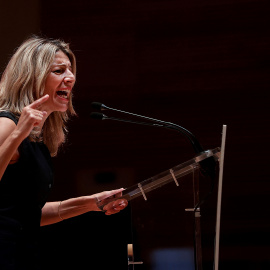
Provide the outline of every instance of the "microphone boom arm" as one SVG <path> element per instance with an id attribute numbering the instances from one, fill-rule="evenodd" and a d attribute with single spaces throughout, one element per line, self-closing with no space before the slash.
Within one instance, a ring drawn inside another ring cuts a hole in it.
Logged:
<path id="1" fill-rule="evenodd" d="M 97 102 L 94 102 L 91 104 L 93 108 L 103 111 L 104 110 L 111 110 L 117 112 L 122 113 L 141 118 L 157 123 L 161 124 L 159 125 L 153 124 L 150 126 L 163 127 L 169 129 L 175 130 L 181 133 L 187 137 L 191 143 L 193 147 L 193 148 L 197 154 L 204 152 L 203 148 L 200 144 L 195 136 L 189 131 L 181 126 L 178 125 L 173 123 L 160 120 L 154 118 L 148 117 L 117 109 L 109 107 L 101 103 Z M 132 123 L 132 121 L 117 118 L 107 117 L 105 114 L 103 118 L 100 119 L 104 120 L 108 119 Z M 134 123 L 145 125 L 151 125 L 144 122 L 138 122 L 134 121 Z"/>

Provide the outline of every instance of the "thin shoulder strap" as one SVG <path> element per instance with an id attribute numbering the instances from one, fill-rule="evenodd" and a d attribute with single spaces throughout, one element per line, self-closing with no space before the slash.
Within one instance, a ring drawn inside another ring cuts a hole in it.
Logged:
<path id="1" fill-rule="evenodd" d="M 10 119 L 15 122 L 16 126 L 18 122 L 18 120 L 15 115 L 10 112 L 5 111 L 1 111 L 3 112 L 0 112 L 0 117 L 5 117 Z"/>

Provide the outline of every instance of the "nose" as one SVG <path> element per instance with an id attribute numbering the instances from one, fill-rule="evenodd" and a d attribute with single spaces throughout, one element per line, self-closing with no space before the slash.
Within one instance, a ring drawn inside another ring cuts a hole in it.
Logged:
<path id="1" fill-rule="evenodd" d="M 74 74 L 73 75 L 72 71 L 68 70 L 66 75 L 64 79 L 64 82 L 67 84 L 74 84 L 76 80 Z"/>

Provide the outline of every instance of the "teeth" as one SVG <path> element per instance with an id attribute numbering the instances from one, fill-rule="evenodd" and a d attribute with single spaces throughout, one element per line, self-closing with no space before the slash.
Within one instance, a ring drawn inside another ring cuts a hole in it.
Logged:
<path id="1" fill-rule="evenodd" d="M 57 95 L 63 98 L 67 98 L 68 94 L 68 91 L 62 90 L 58 91 L 57 90 Z"/>

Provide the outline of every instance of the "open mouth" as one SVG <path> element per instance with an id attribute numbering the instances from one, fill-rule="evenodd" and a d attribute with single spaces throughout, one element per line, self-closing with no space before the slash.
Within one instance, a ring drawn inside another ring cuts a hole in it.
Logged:
<path id="1" fill-rule="evenodd" d="M 68 99 L 68 94 L 69 92 L 65 90 L 59 90 L 61 91 L 57 91 L 56 94 L 60 97 L 66 99 Z"/>

